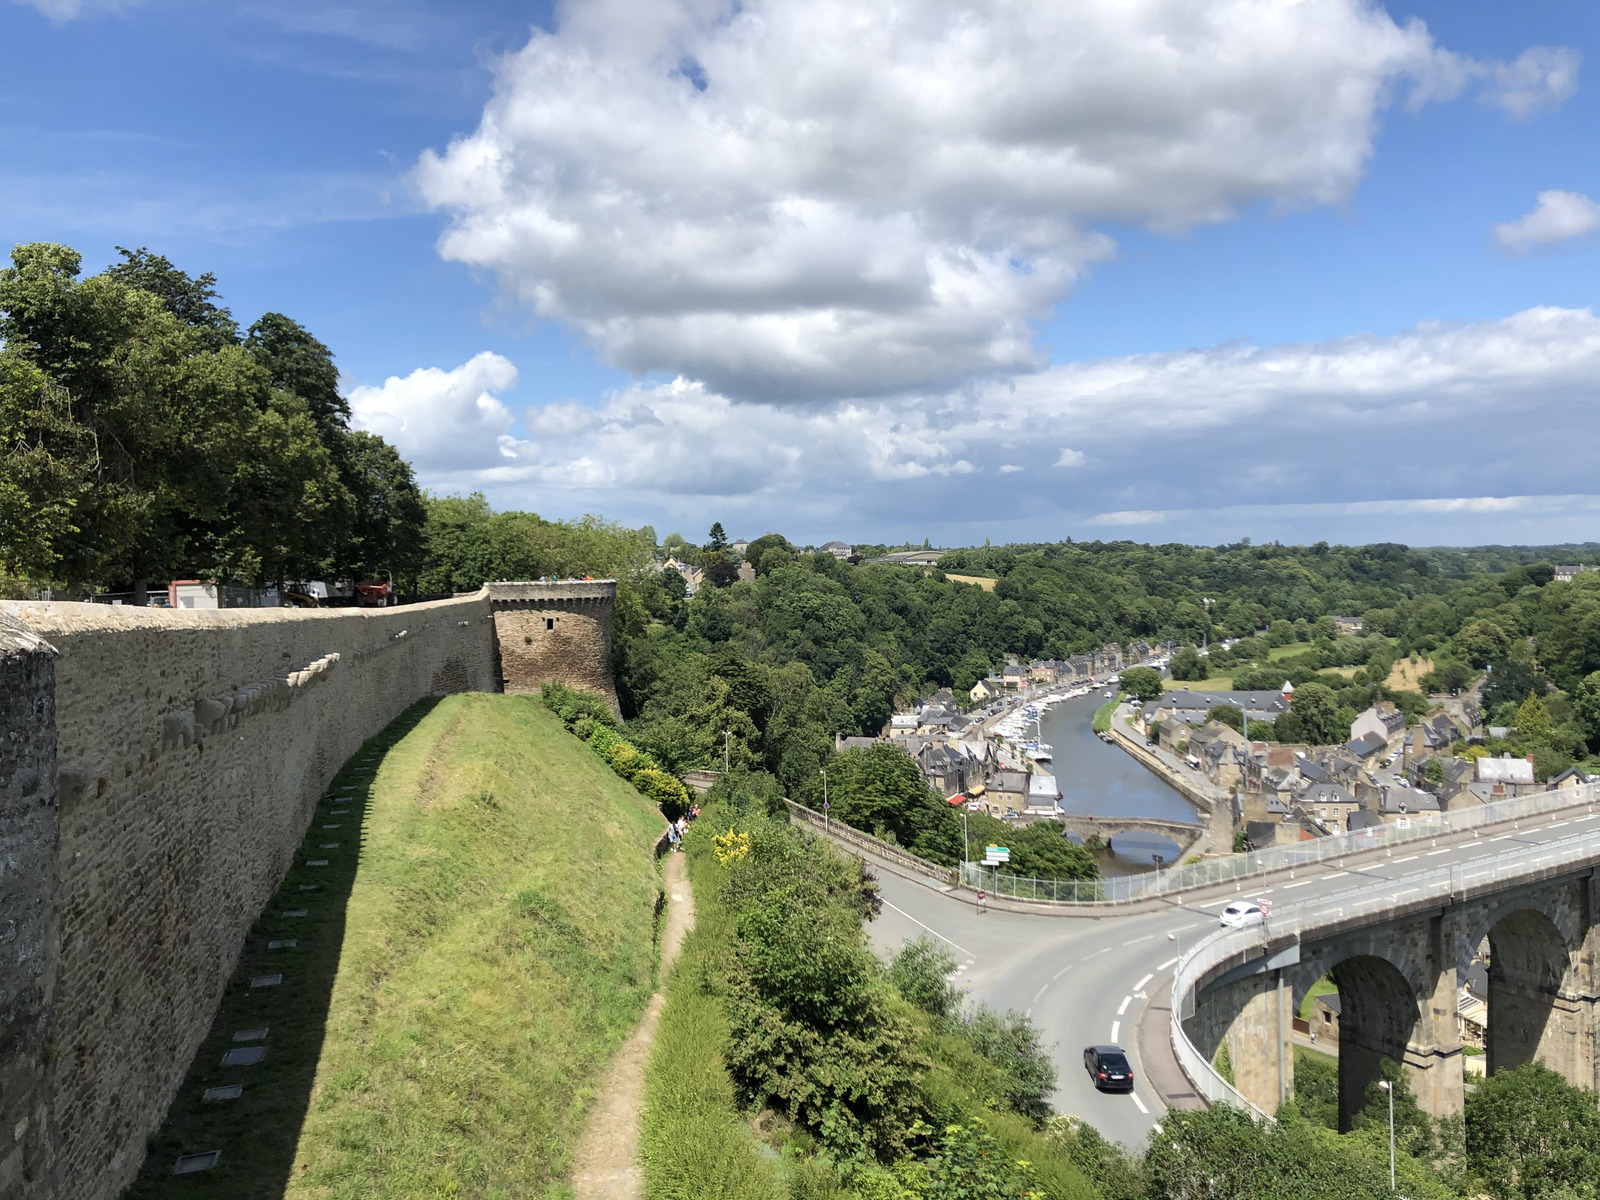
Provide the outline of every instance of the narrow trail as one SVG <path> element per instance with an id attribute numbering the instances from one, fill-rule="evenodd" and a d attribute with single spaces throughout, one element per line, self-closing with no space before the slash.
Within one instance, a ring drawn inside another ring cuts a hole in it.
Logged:
<path id="1" fill-rule="evenodd" d="M 619 1050 L 603 1080 L 574 1157 L 573 1189 L 577 1200 L 637 1200 L 642 1194 L 642 1179 L 637 1164 L 644 1075 L 665 997 L 658 983 L 639 1024 Z M 685 936 L 694 926 L 694 906 L 683 854 L 667 853 L 663 860 L 663 875 L 668 897 L 662 929 L 661 958 L 658 979 L 663 984 Z"/>

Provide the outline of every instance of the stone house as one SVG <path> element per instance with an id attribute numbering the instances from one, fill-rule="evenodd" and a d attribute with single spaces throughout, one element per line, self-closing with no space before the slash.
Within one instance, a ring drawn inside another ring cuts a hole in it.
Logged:
<path id="1" fill-rule="evenodd" d="M 1223 787 L 1232 787 L 1241 783 L 1250 752 L 1249 742 L 1239 732 L 1221 721 L 1210 721 L 1190 736 L 1188 754 L 1200 761 L 1202 769 L 1212 781 Z"/>
<path id="2" fill-rule="evenodd" d="M 1363 711 L 1351 723 L 1350 736 L 1352 743 L 1368 735 L 1376 735 L 1385 745 L 1404 737 L 1406 727 L 1405 716 L 1389 701 L 1384 701 Z"/>
<path id="3" fill-rule="evenodd" d="M 846 559 L 852 554 L 852 547 L 848 544 L 835 540 L 823 544 L 818 550 L 828 553 L 838 559 Z"/>
<path id="4" fill-rule="evenodd" d="M 1329 992 L 1318 995 L 1313 1003 L 1310 1026 L 1318 1044 L 1325 1044 L 1336 1050 L 1339 1044 L 1339 1028 L 1342 1005 L 1338 992 Z"/>
<path id="5" fill-rule="evenodd" d="M 1300 806 L 1329 833 L 1337 835 L 1348 831 L 1348 822 L 1351 815 L 1361 807 L 1356 797 L 1344 788 L 1335 784 L 1314 784 L 1300 796 Z"/>
<path id="6" fill-rule="evenodd" d="M 1385 823 L 1404 828 L 1419 824 L 1437 823 L 1440 815 L 1440 804 L 1437 798 L 1430 793 L 1416 789 L 1394 786 L 1384 788 L 1377 815 Z"/>
<path id="7" fill-rule="evenodd" d="M 987 702 L 999 694 L 999 687 L 996 680 L 979 680 L 969 690 L 969 697 L 974 704 L 979 704 Z"/>
<path id="8" fill-rule="evenodd" d="M 996 810 L 1020 813 L 1026 809 L 1028 802 L 1028 776 L 1026 772 L 1001 770 L 992 772 L 985 784 L 984 798 L 989 805 Z"/>
<path id="9" fill-rule="evenodd" d="M 1500 758 L 1484 757 L 1474 760 L 1476 771 L 1476 781 L 1482 783 L 1502 783 L 1508 787 L 1517 789 L 1514 794 L 1521 795 L 1537 789 L 1532 762 L 1525 758 L 1515 758 L 1508 756 Z"/>

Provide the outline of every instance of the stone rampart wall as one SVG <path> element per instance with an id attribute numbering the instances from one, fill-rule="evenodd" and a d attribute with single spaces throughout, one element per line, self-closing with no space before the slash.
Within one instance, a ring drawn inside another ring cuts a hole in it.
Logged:
<path id="1" fill-rule="evenodd" d="M 46 643 L 0 614 L 0 1198 L 25 1194 L 30 1177 L 42 1174 L 54 1151 L 54 1131 L 44 1074 L 49 1032 L 49 1003 L 55 975 L 57 830 L 54 809 L 54 652 Z"/>
<path id="2" fill-rule="evenodd" d="M 474 596 L 391 609 L 170 611 L 73 604 L 0 604 L 0 622 L 9 614 L 55 652 L 22 651 L 0 623 L 0 857 L 0 952 L 5 953 L 0 999 L 0 1197 L 13 1195 L 6 1171 L 28 1172 L 20 1193 L 46 1200 L 112 1200 L 130 1180 L 210 1024 L 247 932 L 284 873 L 322 791 L 341 764 L 412 702 L 423 696 L 498 688 L 493 618 L 486 590 Z"/>

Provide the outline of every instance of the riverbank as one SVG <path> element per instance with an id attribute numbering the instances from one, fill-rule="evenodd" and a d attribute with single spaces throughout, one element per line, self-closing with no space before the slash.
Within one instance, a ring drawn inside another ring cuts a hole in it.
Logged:
<path id="1" fill-rule="evenodd" d="M 1124 698 L 1124 694 L 1119 692 L 1117 696 L 1099 707 L 1096 711 L 1092 720 L 1091 728 L 1096 734 L 1105 733 L 1110 729 L 1114 712 Z"/>

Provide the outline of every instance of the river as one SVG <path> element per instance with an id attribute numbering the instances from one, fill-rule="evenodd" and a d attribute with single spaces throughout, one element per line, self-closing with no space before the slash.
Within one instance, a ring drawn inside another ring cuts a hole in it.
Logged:
<path id="1" fill-rule="evenodd" d="M 1144 817 L 1198 823 L 1197 812 L 1187 799 L 1120 748 L 1102 741 L 1092 730 L 1093 714 L 1106 700 L 1103 687 L 1089 694 L 1053 705 L 1040 721 L 1040 737 L 1052 747 L 1052 771 L 1063 797 L 1060 804 L 1066 813 L 1105 817 Z M 1108 873 L 1147 869 L 1155 852 L 1171 863 L 1177 845 L 1163 838 L 1127 834 L 1117 839 L 1115 860 L 1102 863 Z"/>

